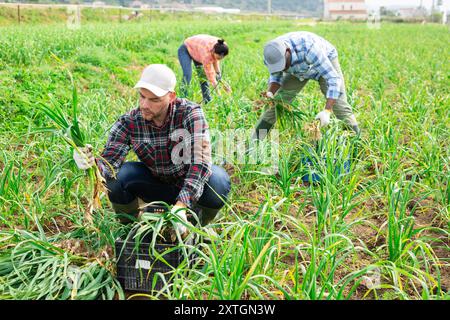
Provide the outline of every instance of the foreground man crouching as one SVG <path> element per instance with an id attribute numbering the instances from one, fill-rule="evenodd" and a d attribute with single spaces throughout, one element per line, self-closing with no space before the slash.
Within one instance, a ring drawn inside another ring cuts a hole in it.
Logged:
<path id="1" fill-rule="evenodd" d="M 224 204 L 230 190 L 230 178 L 223 168 L 212 165 L 210 140 L 207 122 L 200 106 L 185 99 L 178 99 L 175 92 L 176 78 L 174 72 L 165 65 L 155 64 L 147 66 L 135 87 L 139 92 L 139 107 L 121 116 L 111 129 L 107 143 L 100 157 L 95 160 L 88 147 L 80 148 L 81 152 L 74 151 L 74 159 L 80 169 L 87 169 L 97 163 L 106 181 L 108 196 L 116 213 L 136 216 L 139 212 L 138 197 L 146 202 L 161 201 L 174 205 L 172 211 L 186 221 L 186 207 L 199 213 L 200 223 L 205 225 L 212 221 Z M 139 162 L 124 162 L 130 148 L 138 156 Z M 179 222 L 178 227 L 181 234 L 186 233 L 186 227 Z"/>

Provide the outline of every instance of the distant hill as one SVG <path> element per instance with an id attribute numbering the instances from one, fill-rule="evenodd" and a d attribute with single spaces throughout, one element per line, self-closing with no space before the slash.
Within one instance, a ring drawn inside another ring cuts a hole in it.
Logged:
<path id="1" fill-rule="evenodd" d="M 319 13 L 322 9 L 322 1 L 318 0 L 272 0 L 272 10 L 275 12 L 315 12 Z M 214 5 L 221 6 L 225 8 L 238 8 L 242 10 L 249 11 L 267 11 L 267 0 L 201 0 L 199 1 L 185 0 L 184 3 L 192 3 L 206 5 Z"/>
<path id="2" fill-rule="evenodd" d="M 181 0 L 177 1 L 169 0 L 139 0 L 141 3 L 156 6 L 184 5 L 189 6 L 218 6 L 226 8 L 235 8 L 243 10 L 241 11 L 267 12 L 268 0 Z M 323 5 L 321 0 L 272 0 L 272 13 L 302 13 L 320 16 L 322 12 Z M 2 0 L 5 2 L 39 3 L 85 3 L 92 2 L 94 1 L 72 0 Z M 118 5 L 127 6 L 134 1 L 132 0 L 99 0 L 108 5 Z"/>

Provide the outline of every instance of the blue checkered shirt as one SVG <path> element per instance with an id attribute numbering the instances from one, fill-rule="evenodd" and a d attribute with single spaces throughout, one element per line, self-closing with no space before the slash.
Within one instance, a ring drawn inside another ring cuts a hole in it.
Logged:
<path id="1" fill-rule="evenodd" d="M 275 73 L 270 75 L 269 82 L 280 84 L 284 74 L 290 74 L 296 77 L 301 81 L 308 79 L 318 80 L 321 76 L 327 81 L 327 91 L 326 98 L 338 99 L 342 93 L 341 88 L 342 80 L 338 73 L 330 62 L 338 56 L 336 48 L 323 38 L 312 33 L 303 32 L 291 32 L 277 38 L 282 39 L 290 50 L 292 55 L 290 68 L 287 71 Z"/>

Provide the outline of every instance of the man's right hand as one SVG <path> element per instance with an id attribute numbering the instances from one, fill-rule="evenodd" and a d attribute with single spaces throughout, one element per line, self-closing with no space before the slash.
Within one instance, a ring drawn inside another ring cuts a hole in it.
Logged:
<path id="1" fill-rule="evenodd" d="M 262 98 L 269 99 L 273 99 L 274 96 L 272 92 L 270 91 L 264 91 L 260 93 L 260 95 Z"/>
<path id="2" fill-rule="evenodd" d="M 77 149 L 74 149 L 73 156 L 73 158 L 78 168 L 82 170 L 86 170 L 94 166 L 95 164 L 95 159 L 92 153 L 93 149 L 91 145 L 87 144 L 85 147 L 81 147 Z"/>
<path id="3" fill-rule="evenodd" d="M 276 102 L 272 94 L 272 97 L 269 93 L 269 97 L 267 94 L 271 91 L 264 91 L 260 93 L 260 95 L 261 99 L 255 101 L 255 105 L 257 106 L 257 109 L 264 108 L 265 108 L 268 106 L 272 107 L 274 106 Z"/>
<path id="4" fill-rule="evenodd" d="M 271 82 L 268 87 L 267 92 L 266 90 L 265 97 L 271 99 L 272 99 L 279 90 L 281 87 L 281 85 L 277 83 Z"/>

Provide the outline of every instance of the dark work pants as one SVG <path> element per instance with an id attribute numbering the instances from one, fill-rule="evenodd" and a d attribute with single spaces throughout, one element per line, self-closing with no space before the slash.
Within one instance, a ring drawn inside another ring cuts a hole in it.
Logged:
<path id="1" fill-rule="evenodd" d="M 141 162 L 125 162 L 117 174 L 117 179 L 111 179 L 107 181 L 108 196 L 116 212 L 134 215 L 138 214 L 138 203 L 137 198 L 141 198 L 145 202 L 163 201 L 169 204 L 175 204 L 179 193 L 181 189 L 173 185 L 165 183 L 153 176 L 147 166 Z M 204 216 L 204 220 L 211 221 L 218 212 L 224 205 L 230 191 L 230 178 L 224 169 L 213 164 L 212 169 L 212 174 L 204 187 L 204 191 L 198 202 L 194 204 L 193 210 L 199 208 L 203 210 L 204 215 L 209 214 L 208 220 Z"/>
<path id="2" fill-rule="evenodd" d="M 209 86 L 203 67 L 201 63 L 196 61 L 191 57 L 185 44 L 182 44 L 178 50 L 178 56 L 183 72 L 183 80 L 181 88 L 181 93 L 184 98 L 187 98 L 188 92 L 187 93 L 192 77 L 192 62 L 194 62 L 200 81 L 201 89 L 203 98 L 203 102 L 208 103 L 211 99 Z"/>

